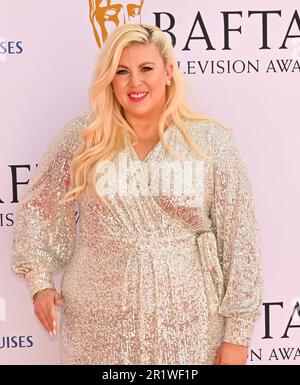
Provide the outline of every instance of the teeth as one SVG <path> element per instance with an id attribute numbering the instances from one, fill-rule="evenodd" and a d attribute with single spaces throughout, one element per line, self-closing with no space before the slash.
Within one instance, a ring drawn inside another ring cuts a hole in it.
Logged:
<path id="1" fill-rule="evenodd" d="M 140 98 L 146 95 L 148 93 L 146 92 L 142 93 L 134 94 L 129 94 L 131 97 L 136 98 Z"/>

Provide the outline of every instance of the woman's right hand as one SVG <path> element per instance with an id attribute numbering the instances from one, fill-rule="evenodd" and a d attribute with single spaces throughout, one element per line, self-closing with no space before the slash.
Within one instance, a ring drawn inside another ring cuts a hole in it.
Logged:
<path id="1" fill-rule="evenodd" d="M 49 333 L 52 337 L 56 335 L 57 327 L 56 319 L 55 306 L 63 306 L 63 302 L 60 294 L 54 289 L 48 289 L 41 291 L 37 296 L 34 301 L 34 311 L 37 317 L 44 327 Z"/>

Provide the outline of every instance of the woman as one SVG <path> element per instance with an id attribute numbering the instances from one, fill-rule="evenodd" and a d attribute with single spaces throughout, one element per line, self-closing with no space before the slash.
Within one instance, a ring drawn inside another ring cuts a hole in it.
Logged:
<path id="1" fill-rule="evenodd" d="M 262 291 L 258 228 L 249 175 L 237 149 L 233 135 L 222 124 L 190 110 L 184 100 L 184 82 L 176 64 L 170 40 L 158 27 L 147 25 L 124 25 L 115 29 L 102 47 L 90 91 L 91 114 L 73 118 L 49 145 L 18 207 L 12 255 L 14 271 L 25 278 L 33 297 L 35 313 L 50 335 L 55 335 L 57 329 L 55 306 L 63 305 L 60 326 L 60 340 L 62 363 L 71 364 L 245 364 L 254 323 L 260 314 Z M 65 268 L 61 284 L 61 295 L 55 289 L 52 274 L 61 268 Z M 79 204 L 80 220 L 77 234 L 74 201 Z M 184 193 L 178 193 L 180 183 L 184 183 Z"/>

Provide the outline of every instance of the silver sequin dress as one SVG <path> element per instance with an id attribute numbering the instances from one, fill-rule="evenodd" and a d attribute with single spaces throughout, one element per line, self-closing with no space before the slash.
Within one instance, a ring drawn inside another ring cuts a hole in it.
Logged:
<path id="1" fill-rule="evenodd" d="M 18 205 L 14 227 L 12 251 L 12 270 L 27 281 L 31 295 L 43 288 L 54 287 L 53 274 L 64 267 L 60 290 L 64 301 L 59 328 L 61 363 L 66 364 L 213 364 L 218 349 L 224 341 L 249 346 L 254 324 L 260 313 L 263 291 L 259 232 L 249 173 L 238 151 L 233 134 L 213 123 L 188 122 L 188 129 L 194 141 L 210 158 L 202 168 L 202 189 L 197 197 L 195 190 L 189 195 L 150 193 L 156 177 L 149 169 L 151 164 L 172 160 L 160 140 L 143 161 L 139 161 L 132 144 L 123 154 L 129 166 L 119 174 L 131 189 L 142 184 L 149 194 L 111 194 L 106 207 L 91 190 L 87 190 L 75 204 L 58 205 L 69 184 L 69 165 L 74 152 L 80 144 L 80 133 L 87 123 L 87 115 L 81 115 L 71 120 L 55 137 L 47 148 Z M 180 130 L 172 124 L 163 135 L 174 150 L 192 161 L 196 156 L 186 144 Z M 76 225 L 77 208 L 79 212 L 79 221 Z"/>

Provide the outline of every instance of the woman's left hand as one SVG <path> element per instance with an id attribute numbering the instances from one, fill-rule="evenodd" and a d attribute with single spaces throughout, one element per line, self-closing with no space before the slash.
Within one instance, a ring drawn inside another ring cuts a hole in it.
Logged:
<path id="1" fill-rule="evenodd" d="M 246 365 L 248 354 L 248 347 L 240 345 L 224 342 L 220 348 L 217 354 L 216 360 L 215 361 L 215 365 Z"/>

